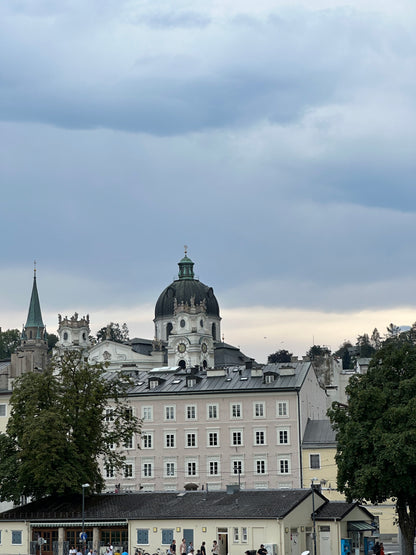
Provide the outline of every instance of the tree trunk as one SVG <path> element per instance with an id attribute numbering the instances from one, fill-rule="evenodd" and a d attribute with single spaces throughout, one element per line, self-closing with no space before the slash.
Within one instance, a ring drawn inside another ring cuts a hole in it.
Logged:
<path id="1" fill-rule="evenodd" d="M 414 548 L 414 544 L 416 520 L 416 500 L 408 500 L 398 497 L 396 505 L 396 509 L 398 517 L 399 525 L 402 536 L 403 543 L 402 548 L 402 555 L 415 555 Z"/>

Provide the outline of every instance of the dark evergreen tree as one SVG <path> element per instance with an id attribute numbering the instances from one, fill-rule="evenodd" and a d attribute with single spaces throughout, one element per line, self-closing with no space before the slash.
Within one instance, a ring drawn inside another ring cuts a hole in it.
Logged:
<path id="1" fill-rule="evenodd" d="M 374 354 L 376 349 L 373 347 L 370 341 L 368 334 L 364 333 L 363 335 L 359 335 L 357 338 L 356 346 L 358 347 L 358 353 L 359 357 L 364 357 L 369 358 Z"/>
<path id="2" fill-rule="evenodd" d="M 375 350 L 378 350 L 381 346 L 382 345 L 382 341 L 381 336 L 377 328 L 374 328 L 374 329 L 371 336 L 370 342 L 372 346 Z"/>

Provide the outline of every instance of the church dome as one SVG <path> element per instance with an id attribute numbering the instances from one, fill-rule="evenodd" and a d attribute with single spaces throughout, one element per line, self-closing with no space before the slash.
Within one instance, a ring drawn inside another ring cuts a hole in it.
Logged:
<path id="1" fill-rule="evenodd" d="M 219 305 L 212 288 L 195 279 L 193 269 L 194 264 L 190 258 L 186 254 L 179 263 L 179 270 L 178 279 L 172 282 L 160 295 L 156 303 L 155 310 L 155 318 L 174 315 L 174 299 L 179 304 L 183 303 L 187 305 L 191 305 L 191 299 L 193 299 L 195 304 L 199 304 L 205 300 L 207 315 L 219 317 Z"/>

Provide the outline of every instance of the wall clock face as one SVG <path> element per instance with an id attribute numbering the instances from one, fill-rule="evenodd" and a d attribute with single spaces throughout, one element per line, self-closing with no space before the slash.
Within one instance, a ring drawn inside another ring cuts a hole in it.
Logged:
<path id="1" fill-rule="evenodd" d="M 180 353 L 184 353 L 186 350 L 186 345 L 183 343 L 179 343 L 177 348 Z"/>
<path id="2" fill-rule="evenodd" d="M 205 353 L 207 352 L 207 346 L 204 342 L 201 347 L 202 352 Z"/>

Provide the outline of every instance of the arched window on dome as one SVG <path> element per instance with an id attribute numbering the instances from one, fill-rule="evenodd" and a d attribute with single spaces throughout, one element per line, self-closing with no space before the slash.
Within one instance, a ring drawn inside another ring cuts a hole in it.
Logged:
<path id="1" fill-rule="evenodd" d="M 217 340 L 216 333 L 216 325 L 214 322 L 212 325 L 212 336 L 215 342 Z"/>
<path id="2" fill-rule="evenodd" d="M 208 365 L 207 366 L 207 362 L 204 358 L 203 363 L 203 368 L 206 369 Z"/>
<path id="3" fill-rule="evenodd" d="M 168 340 L 170 334 L 172 333 L 173 325 L 171 322 L 169 322 L 166 327 L 166 340 Z"/>
<path id="4" fill-rule="evenodd" d="M 181 360 L 178 362 L 178 366 L 183 369 L 186 369 L 186 364 L 185 360 L 181 359 L 183 360 Z"/>

